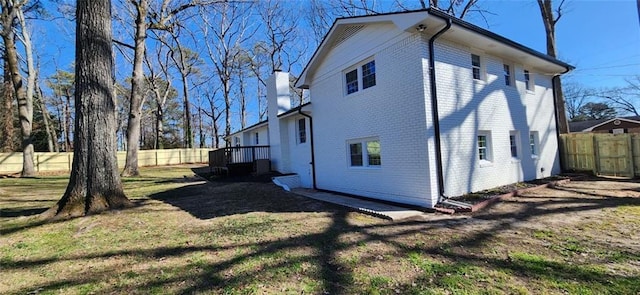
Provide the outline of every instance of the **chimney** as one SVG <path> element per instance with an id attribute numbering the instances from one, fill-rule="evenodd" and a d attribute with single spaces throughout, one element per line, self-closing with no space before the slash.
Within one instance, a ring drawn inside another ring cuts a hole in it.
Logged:
<path id="1" fill-rule="evenodd" d="M 273 170 L 285 173 L 287 169 L 288 157 L 288 135 L 286 125 L 280 122 L 278 115 L 282 114 L 291 109 L 291 101 L 289 81 L 289 73 L 276 70 L 273 74 L 267 81 L 267 105 L 270 153 L 272 169 Z"/>

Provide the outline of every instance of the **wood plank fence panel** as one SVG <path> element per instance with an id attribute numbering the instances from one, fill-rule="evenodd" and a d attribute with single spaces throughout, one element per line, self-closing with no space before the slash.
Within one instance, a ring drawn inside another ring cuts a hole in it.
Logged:
<path id="1" fill-rule="evenodd" d="M 568 171 L 588 171 L 598 175 L 629 177 L 640 176 L 640 134 L 607 134 L 585 133 L 573 133 L 571 134 L 562 134 L 560 147 L 563 158 L 563 170 Z"/>
<path id="2" fill-rule="evenodd" d="M 138 155 L 139 159 L 139 166 L 159 166 L 190 163 L 204 163 L 208 162 L 208 149 L 177 149 L 155 150 L 140 150 Z M 73 158 L 73 153 L 59 152 L 61 153 L 36 152 L 34 155 L 34 164 L 38 172 L 52 171 L 70 171 Z M 13 153 L 0 153 L 0 173 L 19 173 L 22 168 L 22 152 L 15 152 Z M 117 154 L 118 167 L 121 168 L 125 166 L 126 151 L 118 151 Z"/>

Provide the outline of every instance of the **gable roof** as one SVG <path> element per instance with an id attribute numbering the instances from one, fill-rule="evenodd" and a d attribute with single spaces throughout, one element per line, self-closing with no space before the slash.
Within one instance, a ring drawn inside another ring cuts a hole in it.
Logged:
<path id="1" fill-rule="evenodd" d="M 598 127 L 609 123 L 616 120 L 627 121 L 627 122 L 636 123 L 640 124 L 640 116 L 628 116 L 626 117 L 619 117 L 608 119 L 589 120 L 585 121 L 569 122 L 569 126 L 570 132 L 589 132 Z"/>
<path id="2" fill-rule="evenodd" d="M 308 88 L 309 81 L 320 60 L 337 44 L 341 43 L 348 35 L 358 33 L 348 29 L 356 25 L 364 26 L 368 24 L 381 23 L 392 23 L 401 31 L 416 33 L 419 25 L 426 26 L 425 33 L 434 34 L 446 25 L 446 20 L 451 18 L 452 24 L 451 28 L 441 36 L 458 41 L 466 40 L 475 47 L 486 47 L 487 51 L 508 56 L 515 60 L 535 64 L 548 70 L 553 74 L 563 74 L 575 68 L 564 62 L 499 35 L 450 15 L 437 9 L 428 8 L 418 10 L 339 18 L 335 20 L 296 82 L 295 86 L 299 88 Z"/>

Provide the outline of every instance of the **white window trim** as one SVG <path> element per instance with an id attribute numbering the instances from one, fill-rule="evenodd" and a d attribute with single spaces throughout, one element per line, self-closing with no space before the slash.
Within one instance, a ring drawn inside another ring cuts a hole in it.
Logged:
<path id="1" fill-rule="evenodd" d="M 515 87 L 516 82 L 515 75 L 515 67 L 512 63 L 505 61 L 503 61 L 503 66 L 502 77 L 503 83 L 505 83 L 504 66 L 508 66 L 509 68 L 510 73 L 509 78 L 509 85 L 507 85 L 505 84 L 506 87 Z"/>
<path id="2" fill-rule="evenodd" d="M 376 66 L 376 72 L 375 70 L 376 78 L 376 85 L 371 86 L 365 89 L 363 87 L 363 77 L 362 66 L 372 61 L 375 61 L 375 57 L 372 56 L 361 61 L 349 67 L 342 71 L 342 80 L 343 96 L 351 96 L 368 90 L 374 88 L 378 85 L 378 76 L 377 63 Z M 347 87 L 346 74 L 354 70 L 356 70 L 357 75 L 358 89 L 357 91 L 350 93 L 347 92 Z"/>
<path id="3" fill-rule="evenodd" d="M 480 167 L 489 167 L 493 166 L 493 159 L 492 142 L 491 131 L 480 130 L 477 134 L 475 140 L 475 147 L 477 154 L 477 158 L 479 162 Z M 480 159 L 479 150 L 479 144 L 478 137 L 481 136 L 485 136 L 486 138 L 486 148 L 485 146 L 486 154 L 486 159 Z"/>
<path id="4" fill-rule="evenodd" d="M 472 80 L 477 83 L 486 83 L 487 79 L 486 61 L 486 57 L 480 52 L 476 51 L 472 51 L 469 56 L 470 60 L 471 76 Z M 472 56 L 475 55 L 479 57 L 480 67 L 479 66 L 480 75 L 480 79 L 475 79 L 473 76 L 473 60 Z"/>
<path id="5" fill-rule="evenodd" d="M 537 159 L 539 156 L 540 151 L 539 148 L 539 135 L 538 131 L 530 131 L 529 138 L 529 151 L 531 154 L 531 158 L 533 159 Z M 532 147 L 531 138 L 533 135 L 533 147 L 534 151 L 535 152 L 531 153 L 531 145 Z"/>
<path id="6" fill-rule="evenodd" d="M 367 147 L 367 143 L 376 141 L 380 143 L 380 139 L 377 137 L 368 137 L 366 138 L 361 138 L 357 139 L 347 140 L 346 145 L 347 152 L 346 154 L 347 158 L 346 165 L 351 169 L 381 169 L 382 164 L 378 165 L 370 165 L 369 160 Z M 351 155 L 350 144 L 356 144 L 361 143 L 362 166 L 351 166 Z M 380 148 L 381 152 L 380 153 L 380 158 L 382 163 L 382 148 Z"/>
<path id="7" fill-rule="evenodd" d="M 295 120 L 295 129 L 297 141 L 295 141 L 299 144 L 305 144 L 309 141 L 307 129 L 307 125 L 306 118 L 299 118 Z M 304 126 L 305 142 L 302 142 L 301 140 L 300 131 L 300 127 L 299 125 L 301 120 L 304 120 Z"/>
<path id="8" fill-rule="evenodd" d="M 520 132 L 516 130 L 513 130 L 509 132 L 509 153 L 511 157 L 511 162 L 514 163 L 519 163 L 522 155 L 521 142 Z M 516 150 L 516 156 L 514 157 L 511 150 L 512 146 L 511 145 L 511 139 L 512 135 L 514 138 L 514 142 Z"/>

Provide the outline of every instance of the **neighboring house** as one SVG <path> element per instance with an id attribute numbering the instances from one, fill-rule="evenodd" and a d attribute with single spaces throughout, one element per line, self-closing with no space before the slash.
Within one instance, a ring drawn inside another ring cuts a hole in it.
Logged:
<path id="1" fill-rule="evenodd" d="M 298 88 L 309 89 L 311 103 L 291 110 L 287 73 L 275 72 L 268 85 L 268 121 L 234 134 L 242 145 L 251 144 L 252 133 L 268 133 L 273 171 L 298 174 L 301 186 L 432 208 L 442 197 L 455 196 L 525 180 L 546 177 L 560 172 L 552 78 L 573 69 L 567 64 L 437 10 L 427 9 L 416 11 L 337 19 L 295 84 Z"/>
<path id="2" fill-rule="evenodd" d="M 570 132 L 583 132 L 606 133 L 620 134 L 623 133 L 640 133 L 640 116 L 630 116 L 626 117 L 618 117 L 610 119 L 591 120 L 585 121 L 569 122 L 569 126 Z"/>

